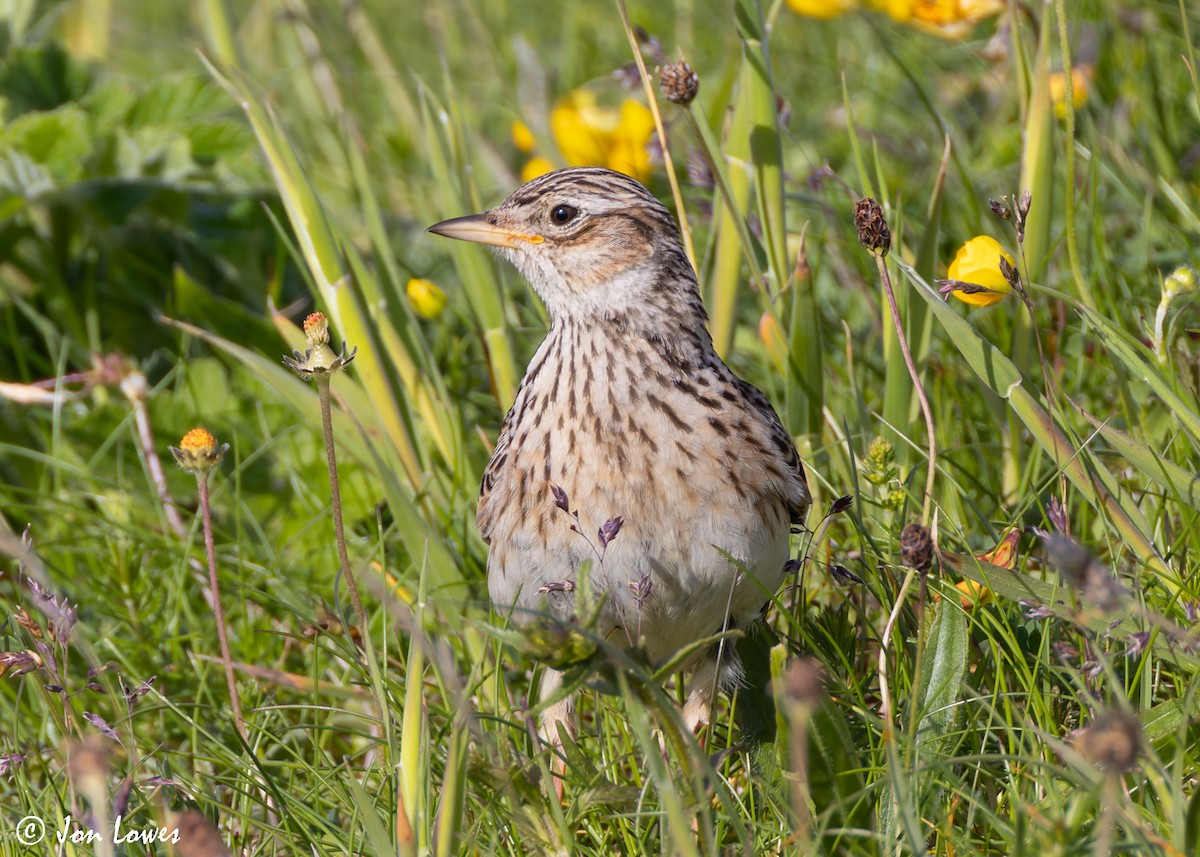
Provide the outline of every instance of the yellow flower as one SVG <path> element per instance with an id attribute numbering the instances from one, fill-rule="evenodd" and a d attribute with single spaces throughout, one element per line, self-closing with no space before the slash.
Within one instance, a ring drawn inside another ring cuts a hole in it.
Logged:
<path id="1" fill-rule="evenodd" d="M 795 12 L 804 16 L 821 20 L 830 20 L 856 8 L 858 0 L 787 0 L 788 6 Z"/>
<path id="2" fill-rule="evenodd" d="M 1011 266 L 1013 259 L 994 238 L 982 234 L 967 241 L 958 251 L 948 270 L 946 281 L 941 281 L 943 294 L 952 294 L 960 300 L 974 306 L 990 306 L 1004 299 L 1013 290 L 1000 268 L 1000 259 L 1005 258 Z"/>
<path id="3" fill-rule="evenodd" d="M 1181 295 L 1190 294 L 1197 290 L 1197 272 L 1191 268 L 1186 266 L 1179 266 L 1164 281 L 1162 288 L 1163 295 L 1172 298 Z"/>
<path id="4" fill-rule="evenodd" d="M 514 120 L 511 127 L 511 134 L 513 142 L 518 151 L 528 154 L 534 150 L 536 144 L 536 140 L 532 132 L 526 124 L 520 120 Z"/>
<path id="5" fill-rule="evenodd" d="M 406 293 L 415 312 L 420 316 L 427 319 L 437 318 L 443 311 L 447 303 L 447 296 L 438 286 L 428 279 L 418 278 L 410 278 L 406 286 Z"/>
<path id="6" fill-rule="evenodd" d="M 540 176 L 547 174 L 555 169 L 554 164 L 544 157 L 540 156 L 533 156 L 525 165 L 521 171 L 520 177 L 522 182 L 528 182 Z"/>
<path id="7" fill-rule="evenodd" d="M 871 6 L 899 22 L 909 24 L 927 32 L 947 38 L 960 38 L 966 35 L 976 24 L 1003 11 L 1006 7 L 1005 0 L 870 0 Z"/>
<path id="8" fill-rule="evenodd" d="M 179 466 L 187 471 L 203 473 L 219 465 L 229 448 L 229 444 L 218 445 L 213 435 L 206 429 L 198 427 L 190 430 L 181 439 L 179 447 L 168 447 Z"/>
<path id="9" fill-rule="evenodd" d="M 556 143 L 565 161 L 572 166 L 603 166 L 626 174 L 643 182 L 650 174 L 650 160 L 647 145 L 654 131 L 653 117 L 649 109 L 633 99 L 626 99 L 619 108 L 603 107 L 596 104 L 596 95 L 588 90 L 580 89 L 573 92 L 551 111 L 550 128 Z"/>
<path id="10" fill-rule="evenodd" d="M 1062 71 L 1051 73 L 1048 78 L 1048 86 L 1055 114 L 1060 119 L 1066 119 L 1066 76 Z M 1073 67 L 1071 71 L 1071 97 L 1073 106 L 1076 110 L 1085 103 L 1087 98 L 1087 90 L 1090 67 Z"/>

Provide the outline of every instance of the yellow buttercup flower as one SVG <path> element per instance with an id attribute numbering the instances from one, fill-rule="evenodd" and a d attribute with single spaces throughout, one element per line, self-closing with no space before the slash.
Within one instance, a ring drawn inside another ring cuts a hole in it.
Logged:
<path id="1" fill-rule="evenodd" d="M 797 13 L 814 19 L 827 20 L 837 17 L 856 8 L 858 4 L 856 0 L 787 0 L 788 6 Z"/>
<path id="2" fill-rule="evenodd" d="M 406 286 L 406 292 L 414 311 L 420 316 L 427 319 L 437 318 L 447 306 L 447 296 L 437 285 L 428 279 L 418 278 L 410 278 Z"/>
<path id="3" fill-rule="evenodd" d="M 1006 7 L 1004 0 L 870 0 L 871 7 L 884 13 L 898 22 L 909 24 L 924 31 L 947 38 L 960 38 L 966 35 L 976 24 L 1003 11 Z"/>
<path id="4" fill-rule="evenodd" d="M 598 106 L 594 93 L 583 88 L 573 92 L 552 110 L 550 118 L 551 132 L 565 161 L 571 166 L 603 166 L 626 174 L 643 182 L 650 176 L 651 166 L 647 146 L 654 131 L 653 116 L 647 107 L 632 99 L 627 99 L 617 108 Z"/>
<path id="5" fill-rule="evenodd" d="M 1050 74 L 1047 83 L 1055 114 L 1060 119 L 1064 119 L 1066 115 L 1066 97 L 1067 91 L 1066 76 L 1064 72 L 1058 71 Z M 1078 109 L 1086 102 L 1090 68 L 1082 67 L 1073 67 L 1070 74 L 1071 98 L 1074 109 Z"/>
<path id="6" fill-rule="evenodd" d="M 960 300 L 973 306 L 990 306 L 1004 299 L 1012 290 L 1012 286 L 1005 277 L 1000 266 L 1001 257 L 1013 266 L 1013 259 L 1001 246 L 997 240 L 989 236 L 981 235 L 968 240 L 958 251 L 948 270 L 947 280 L 941 281 L 943 294 L 952 294 Z"/>
<path id="7" fill-rule="evenodd" d="M 536 140 L 532 132 L 526 124 L 519 119 L 513 121 L 511 128 L 511 134 L 513 142 L 518 151 L 528 154 L 532 152 L 536 145 Z"/>
<path id="8" fill-rule="evenodd" d="M 521 171 L 520 176 L 522 182 L 527 182 L 553 171 L 555 168 L 554 164 L 546 158 L 541 156 L 534 156 L 525 164 Z"/>

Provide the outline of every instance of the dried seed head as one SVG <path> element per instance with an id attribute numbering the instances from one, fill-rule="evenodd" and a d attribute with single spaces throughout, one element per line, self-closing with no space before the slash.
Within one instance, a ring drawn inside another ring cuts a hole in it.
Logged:
<path id="1" fill-rule="evenodd" d="M 999 260 L 999 267 L 1002 275 L 1011 288 L 1020 292 L 1021 282 L 1020 274 L 1012 263 L 1002 254 Z"/>
<path id="2" fill-rule="evenodd" d="M 82 742 L 73 742 L 69 745 L 68 762 L 68 772 L 71 780 L 82 792 L 90 797 L 98 792 L 103 793 L 110 770 L 110 751 L 103 739 L 97 734 L 91 733 Z"/>
<path id="3" fill-rule="evenodd" d="M 858 200 L 855 209 L 855 223 L 860 243 L 875 256 L 886 256 L 890 249 L 891 235 L 882 208 L 878 202 L 868 197 Z"/>
<path id="4" fill-rule="evenodd" d="M 1022 224 L 1028 215 L 1031 208 L 1032 196 L 1031 189 L 1026 188 L 1022 193 L 1017 203 L 1017 208 Z"/>
<path id="5" fill-rule="evenodd" d="M 988 203 L 991 210 L 997 217 L 1007 221 L 1012 219 L 1012 212 L 1007 203 L 1007 196 L 1003 196 L 1000 200 L 994 199 L 989 199 Z"/>
<path id="6" fill-rule="evenodd" d="M 619 533 L 623 524 L 623 518 L 619 516 L 607 520 L 598 530 L 598 538 L 601 548 L 605 547 L 615 539 Z"/>
<path id="7" fill-rule="evenodd" d="M 1059 532 L 1065 535 L 1069 535 L 1069 524 L 1065 507 L 1062 501 L 1056 496 L 1052 496 L 1047 507 L 1047 517 L 1054 528 Z"/>
<path id="8" fill-rule="evenodd" d="M 1120 773 L 1130 770 L 1135 763 L 1143 742 L 1141 725 L 1134 716 L 1121 710 L 1114 709 L 1100 713 L 1090 725 L 1075 734 L 1075 744 L 1080 753 L 1095 765 L 1113 773 Z"/>
<path id="9" fill-rule="evenodd" d="M 653 579 L 647 574 L 642 574 L 637 581 L 628 581 L 627 586 L 634 598 L 635 606 L 639 611 L 643 607 L 653 590 Z"/>
<path id="10" fill-rule="evenodd" d="M 671 102 L 686 106 L 694 100 L 698 92 L 699 86 L 699 77 L 687 62 L 682 61 L 667 64 L 658 69 L 659 75 L 659 85 L 665 97 Z"/>
<path id="11" fill-rule="evenodd" d="M 569 498 L 564 489 L 557 485 L 552 483 L 551 490 L 555 505 L 565 513 L 570 514 Z"/>
<path id="12" fill-rule="evenodd" d="M 836 515 L 848 511 L 853 505 L 853 496 L 849 495 L 845 495 L 835 499 L 831 505 L 827 514 L 830 516 Z"/>
<path id="13" fill-rule="evenodd" d="M 829 570 L 835 582 L 840 586 L 861 585 L 865 583 L 864 579 L 850 570 L 850 569 L 843 565 L 837 563 L 829 565 Z"/>
<path id="14" fill-rule="evenodd" d="M 188 431 L 181 440 L 179 447 L 168 447 L 178 465 L 183 469 L 193 473 L 204 473 L 218 466 L 229 448 L 229 444 L 218 445 L 213 435 L 206 429 L 198 427 Z"/>
<path id="15" fill-rule="evenodd" d="M 920 571 L 928 568 L 931 562 L 933 553 L 933 542 L 929 529 L 917 522 L 912 522 L 905 526 L 901 533 L 900 540 L 900 555 L 902 564 L 909 567 Z"/>
<path id="16" fill-rule="evenodd" d="M 1150 639 L 1151 634 L 1148 630 L 1130 635 L 1128 647 L 1124 653 L 1125 657 L 1134 658 L 1139 658 L 1145 651 Z"/>
<path id="17" fill-rule="evenodd" d="M 788 703 L 811 707 L 819 705 L 825 695 L 825 674 L 820 662 L 813 658 L 796 658 L 782 675 L 781 688 L 784 698 Z"/>
<path id="18" fill-rule="evenodd" d="M 9 651 L 0 653 L 0 678 L 7 674 L 12 677 L 19 676 L 32 671 L 40 665 L 39 658 L 31 651 Z"/>
<path id="19" fill-rule="evenodd" d="M 1084 599 L 1102 611 L 1109 612 L 1118 610 L 1127 599 L 1129 593 L 1108 568 L 1086 548 L 1071 537 L 1055 533 L 1047 533 L 1042 535 L 1049 564 L 1056 569 L 1068 585 L 1081 593 Z"/>
<path id="20" fill-rule="evenodd" d="M 1017 201 L 1014 219 L 1015 223 L 1018 243 L 1023 243 L 1027 219 L 1031 207 L 1032 197 L 1031 190 L 1026 189 L 1021 195 Z"/>
<path id="21" fill-rule="evenodd" d="M 181 857 L 232 857 L 232 853 L 225 843 L 216 827 L 198 810 L 188 809 L 183 812 L 169 816 L 168 825 L 179 833 L 179 840 L 175 847 L 175 852 Z"/>

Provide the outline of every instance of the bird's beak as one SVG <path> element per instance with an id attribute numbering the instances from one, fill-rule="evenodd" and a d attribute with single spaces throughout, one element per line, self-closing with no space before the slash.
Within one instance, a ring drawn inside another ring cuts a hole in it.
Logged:
<path id="1" fill-rule="evenodd" d="M 516 249 L 521 242 L 539 244 L 544 240 L 542 236 L 515 232 L 493 224 L 487 220 L 484 214 L 476 214 L 451 219 L 429 226 L 427 231 L 435 234 L 460 240 Z"/>

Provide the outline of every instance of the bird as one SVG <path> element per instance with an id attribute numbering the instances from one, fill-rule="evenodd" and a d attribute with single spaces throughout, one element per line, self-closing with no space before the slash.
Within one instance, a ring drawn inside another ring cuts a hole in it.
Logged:
<path id="1" fill-rule="evenodd" d="M 526 278 L 548 311 L 550 328 L 527 367 L 482 477 L 476 523 L 488 547 L 486 574 L 490 598 L 499 610 L 515 617 L 573 616 L 576 578 L 583 572 L 598 602 L 596 632 L 619 646 L 640 646 L 652 663 L 662 663 L 689 644 L 756 621 L 785 577 L 791 531 L 802 524 L 812 501 L 804 467 L 791 438 L 764 393 L 734 374 L 714 349 L 696 275 L 681 244 L 680 232 L 668 209 L 636 179 L 604 168 L 580 167 L 555 170 L 523 185 L 490 211 L 446 220 L 427 228 L 436 235 L 492 246 Z M 741 672 L 732 646 L 716 645 L 688 665 L 692 674 L 682 714 L 685 727 L 698 734 L 709 721 L 717 692 L 736 688 Z M 548 704 L 541 713 L 541 737 L 556 746 L 560 724 L 575 736 L 573 697 Z M 561 688 L 562 673 L 549 668 L 538 689 L 543 704 Z"/>

